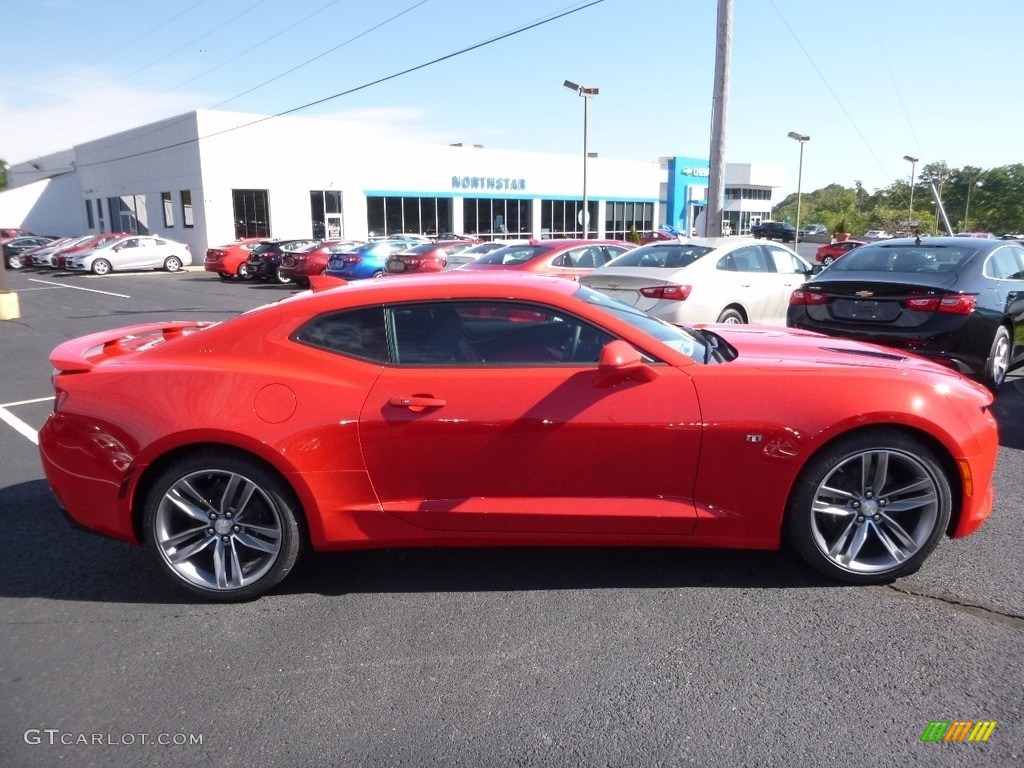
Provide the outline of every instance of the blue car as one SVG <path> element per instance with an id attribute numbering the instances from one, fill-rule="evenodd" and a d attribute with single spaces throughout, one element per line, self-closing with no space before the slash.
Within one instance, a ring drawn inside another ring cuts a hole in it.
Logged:
<path id="1" fill-rule="evenodd" d="M 351 280 L 379 277 L 384 274 L 386 262 L 391 255 L 409 247 L 414 242 L 408 240 L 388 239 L 360 245 L 341 253 L 332 254 L 329 259 L 325 275 Z M 414 244 L 421 244 L 417 240 Z"/>

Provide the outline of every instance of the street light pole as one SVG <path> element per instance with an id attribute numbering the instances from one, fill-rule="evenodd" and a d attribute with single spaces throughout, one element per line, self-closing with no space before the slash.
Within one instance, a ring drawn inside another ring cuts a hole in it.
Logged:
<path id="1" fill-rule="evenodd" d="M 788 132 L 788 137 L 799 142 L 800 148 L 798 172 L 798 195 L 797 204 L 796 231 L 794 235 L 794 250 L 798 246 L 799 242 L 801 214 L 802 170 L 804 143 L 810 140 L 810 135 L 803 135 L 797 132 Z"/>
<path id="2" fill-rule="evenodd" d="M 568 89 L 577 92 L 584 100 L 583 154 L 582 220 L 583 234 L 585 240 L 589 237 L 589 225 L 587 183 L 588 159 L 589 155 L 588 146 L 588 122 L 589 100 L 600 93 L 598 87 L 592 86 L 584 86 L 565 80 L 563 86 Z"/>
<path id="3" fill-rule="evenodd" d="M 912 227 L 914 187 L 915 171 L 916 163 L 920 160 L 918 158 L 906 155 L 902 159 L 911 163 L 910 184 L 910 202 L 907 226 L 908 230 Z"/>
<path id="4" fill-rule="evenodd" d="M 983 186 L 983 182 L 979 181 L 972 181 L 968 184 L 967 191 L 963 229 L 965 231 L 969 231 L 969 207 L 972 188 L 976 186 L 979 188 Z"/>

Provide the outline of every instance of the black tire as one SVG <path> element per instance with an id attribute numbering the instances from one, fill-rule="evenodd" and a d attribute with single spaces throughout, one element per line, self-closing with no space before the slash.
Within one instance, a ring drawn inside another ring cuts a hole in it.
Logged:
<path id="1" fill-rule="evenodd" d="M 882 584 L 915 572 L 938 543 L 948 526 L 952 506 L 950 481 L 935 454 L 919 441 L 894 429 L 873 429 L 838 439 L 825 447 L 807 463 L 792 489 L 784 523 L 785 538 L 811 567 L 830 578 L 855 584 Z"/>
<path id="2" fill-rule="evenodd" d="M 165 259 L 163 266 L 164 269 L 169 272 L 178 272 L 182 267 L 182 263 L 181 259 L 175 256 L 170 256 Z"/>
<path id="3" fill-rule="evenodd" d="M 1011 351 L 1012 346 L 1008 329 L 1004 326 L 1000 326 L 995 333 L 982 376 L 983 383 L 994 393 L 998 392 L 1004 383 L 1009 367 Z"/>
<path id="4" fill-rule="evenodd" d="M 734 324 L 746 324 L 747 321 L 742 312 L 734 308 L 730 307 L 723 310 L 716 321 L 717 323 Z"/>
<path id="5" fill-rule="evenodd" d="M 219 272 L 217 273 L 221 280 L 228 281 L 233 279 L 235 276 L 227 272 Z"/>
<path id="6" fill-rule="evenodd" d="M 835 258 L 832 256 L 827 256 L 823 258 L 822 262 L 824 266 L 828 266 L 834 262 Z"/>
<path id="7" fill-rule="evenodd" d="M 280 267 L 275 267 L 273 271 L 273 277 L 275 281 L 279 284 L 288 284 L 292 282 L 291 278 L 281 274 Z"/>
<path id="8" fill-rule="evenodd" d="M 254 278 L 254 274 L 249 268 L 247 262 L 242 262 L 237 269 L 237 275 L 240 280 L 246 281 L 250 281 Z"/>
<path id="9" fill-rule="evenodd" d="M 13 254 L 7 258 L 7 264 L 8 268 L 12 269 L 21 269 L 23 266 L 23 262 L 22 258 L 20 254 Z"/>
<path id="10" fill-rule="evenodd" d="M 276 586 L 291 570 L 304 547 L 304 532 L 300 506 L 291 488 L 269 469 L 253 459 L 217 449 L 204 449 L 178 460 L 159 474 L 147 494 L 142 517 L 145 543 L 152 548 L 159 569 L 179 587 L 213 601 L 234 602 L 254 599 Z"/>
<path id="11" fill-rule="evenodd" d="M 92 261 L 91 270 L 94 274 L 101 275 L 107 275 L 112 269 L 110 262 L 103 258 Z"/>

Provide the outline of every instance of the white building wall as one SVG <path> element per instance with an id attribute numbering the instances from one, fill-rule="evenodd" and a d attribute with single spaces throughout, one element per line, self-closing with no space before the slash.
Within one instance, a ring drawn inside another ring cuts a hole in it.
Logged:
<path id="1" fill-rule="evenodd" d="M 0 192 L 0 225 L 7 227 L 19 227 L 41 235 L 68 236 L 79 235 L 85 232 L 85 215 L 77 196 L 77 180 L 72 172 L 55 177 L 33 182 Z"/>

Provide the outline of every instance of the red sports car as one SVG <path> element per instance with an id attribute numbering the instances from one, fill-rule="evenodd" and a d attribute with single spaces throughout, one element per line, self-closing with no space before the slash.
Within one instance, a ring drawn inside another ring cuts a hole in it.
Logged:
<path id="1" fill-rule="evenodd" d="M 690 329 L 667 324 L 571 281 L 535 275 L 471 273 L 367 281 L 299 294 L 216 324 L 169 321 L 106 331 L 63 343 L 53 351 L 55 404 L 38 437 L 43 465 L 58 502 L 76 523 L 124 541 L 148 544 L 161 570 L 180 586 L 213 600 L 243 600 L 265 593 L 284 578 L 304 551 L 406 546 L 679 546 L 775 549 L 785 540 L 812 566 L 831 577 L 860 584 L 886 582 L 916 570 L 942 537 L 975 532 L 991 511 L 998 437 L 988 390 L 941 365 L 875 346 L 786 329 L 733 325 Z"/>
<path id="2" fill-rule="evenodd" d="M 301 250 L 283 253 L 278 271 L 278 275 L 284 282 L 293 281 L 300 285 L 308 286 L 310 282 L 310 276 L 321 275 L 325 272 L 329 259 L 332 254 L 345 252 L 357 245 L 361 245 L 363 241 L 343 240 L 331 240 L 320 243 L 314 243 Z"/>
<path id="3" fill-rule="evenodd" d="M 246 263 L 251 251 L 262 242 L 267 242 L 267 238 L 242 238 L 235 242 L 226 245 L 208 248 L 204 261 L 204 267 L 206 271 L 216 272 L 222 280 L 230 280 L 236 276 L 243 280 L 251 280 L 254 276 L 249 270 Z"/>
<path id="4" fill-rule="evenodd" d="M 475 245 L 480 245 L 467 240 L 463 241 L 448 240 L 439 242 L 413 246 L 390 256 L 386 264 L 385 273 L 391 275 L 399 274 L 404 275 L 422 273 L 437 273 L 445 270 L 448 266 L 449 257 L 469 249 Z"/>
<path id="5" fill-rule="evenodd" d="M 838 241 L 820 246 L 815 253 L 815 262 L 827 266 L 840 257 L 852 250 L 867 243 L 862 240 L 849 239 L 844 241 Z"/>
<path id="6" fill-rule="evenodd" d="M 576 280 L 623 253 L 636 247 L 635 243 L 613 240 L 579 239 L 553 239 L 549 240 L 533 240 L 492 251 L 461 267 L 460 270 L 473 270 L 492 271 L 509 270 L 535 272 Z"/>

